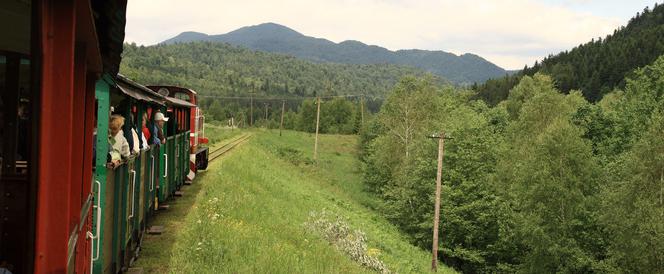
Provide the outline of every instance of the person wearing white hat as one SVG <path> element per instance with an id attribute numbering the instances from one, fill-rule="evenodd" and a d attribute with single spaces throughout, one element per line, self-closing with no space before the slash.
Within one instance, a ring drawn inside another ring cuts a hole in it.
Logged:
<path id="1" fill-rule="evenodd" d="M 166 139 L 163 132 L 163 127 L 165 123 L 170 119 L 163 114 L 164 113 L 158 112 L 157 112 L 154 117 L 156 128 L 156 132 L 155 136 L 157 136 L 161 144 L 165 144 L 166 143 Z"/>

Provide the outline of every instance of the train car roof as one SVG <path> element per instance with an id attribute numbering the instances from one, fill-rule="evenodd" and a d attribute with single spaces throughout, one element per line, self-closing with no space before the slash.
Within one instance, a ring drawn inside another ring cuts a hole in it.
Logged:
<path id="1" fill-rule="evenodd" d="M 146 102 L 160 105 L 165 106 L 168 98 L 154 92 L 150 89 L 142 85 L 137 83 L 123 75 L 118 73 L 115 78 L 115 82 L 117 87 L 120 91 L 126 95 L 138 100 Z"/>
<path id="2" fill-rule="evenodd" d="M 114 1 L 100 0 L 92 0 L 91 3 L 95 24 L 97 26 L 96 31 L 99 40 L 98 44 L 102 59 L 103 70 L 110 75 L 114 75 L 118 73 L 121 60 L 121 54 L 123 50 L 123 45 L 125 36 L 126 14 L 127 0 L 118 0 Z"/>
<path id="3" fill-rule="evenodd" d="M 197 106 L 193 104 L 184 100 L 172 97 L 165 97 L 169 104 L 169 105 L 173 105 L 183 107 L 195 107 Z"/>
<path id="4" fill-rule="evenodd" d="M 196 105 L 181 99 L 176 98 L 172 97 L 164 96 L 147 87 L 137 83 L 134 81 L 119 73 L 118 73 L 115 78 L 116 85 L 119 90 L 126 95 L 138 100 L 158 104 L 163 106 L 167 105 L 169 106 L 184 107 L 196 107 Z"/>
<path id="5" fill-rule="evenodd" d="M 197 92 L 191 89 L 183 87 L 170 85 L 148 85 L 147 87 L 151 89 L 156 92 L 161 88 L 174 89 L 178 91 L 186 91 L 191 93 L 195 95 L 197 94 Z"/>

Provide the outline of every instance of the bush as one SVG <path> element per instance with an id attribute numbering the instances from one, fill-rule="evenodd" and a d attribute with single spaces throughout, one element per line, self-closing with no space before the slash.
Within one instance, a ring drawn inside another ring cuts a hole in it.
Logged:
<path id="1" fill-rule="evenodd" d="M 311 211 L 308 222 L 305 224 L 309 230 L 322 235 L 326 240 L 335 245 L 336 248 L 347 255 L 353 260 L 368 268 L 384 273 L 390 273 L 386 265 L 381 260 L 376 257 L 380 252 L 378 249 L 367 249 L 366 238 L 365 233 L 359 230 L 354 230 L 340 217 L 324 210 L 320 212 Z"/>

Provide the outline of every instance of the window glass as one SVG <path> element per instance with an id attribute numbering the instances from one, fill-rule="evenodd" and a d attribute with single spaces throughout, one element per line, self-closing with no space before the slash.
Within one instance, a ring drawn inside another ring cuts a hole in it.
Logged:
<path id="1" fill-rule="evenodd" d="M 17 173 L 22 174 L 27 174 L 27 163 L 30 153 L 28 140 L 31 138 L 31 115 L 30 108 L 31 110 L 30 85 L 31 80 L 30 73 L 30 60 L 21 57 L 19 65 L 19 81 L 18 85 L 19 89 L 19 97 L 17 115 L 17 150 L 16 154 L 17 166 Z"/>
<path id="2" fill-rule="evenodd" d="M 1 175 L 3 163 L 3 155 L 4 141 L 6 137 L 4 133 L 5 118 L 4 116 L 5 110 L 5 106 L 3 96 L 0 96 L 0 177 L 2 177 Z M 0 54 L 0 94 L 5 94 L 6 90 L 6 56 Z"/>

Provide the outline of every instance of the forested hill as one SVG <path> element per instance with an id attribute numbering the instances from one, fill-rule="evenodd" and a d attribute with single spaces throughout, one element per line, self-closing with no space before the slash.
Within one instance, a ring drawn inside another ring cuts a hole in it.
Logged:
<path id="1" fill-rule="evenodd" d="M 177 85 L 189 87 L 204 95 L 235 96 L 247 96 L 252 93 L 259 96 L 290 97 L 299 97 L 319 95 L 362 94 L 371 97 L 384 97 L 397 81 L 404 76 L 409 75 L 425 76 L 425 72 L 414 68 L 392 65 L 361 65 L 318 63 L 307 61 L 284 55 L 255 51 L 222 43 L 206 42 L 193 42 L 168 45 L 160 45 L 145 47 L 125 43 L 121 73 L 141 83 L 157 85 Z M 432 76 L 442 83 L 442 79 Z"/>
<path id="2" fill-rule="evenodd" d="M 542 72 L 553 77 L 558 88 L 565 93 L 571 90 L 581 90 L 586 98 L 591 101 L 598 101 L 606 94 L 615 88 L 622 88 L 625 84 L 623 80 L 627 74 L 635 69 L 651 63 L 664 53 L 664 6 L 655 4 L 652 10 L 646 8 L 642 13 L 638 13 L 627 25 L 616 30 L 610 35 L 603 39 L 594 39 L 571 50 L 547 58 L 540 63 L 535 63 L 534 67 L 527 67 L 520 73 L 497 79 L 492 79 L 481 85 L 474 87 L 479 97 L 491 104 L 495 104 L 507 98 L 509 90 L 517 84 L 524 75 L 533 75 L 538 72 Z"/>
<path id="3" fill-rule="evenodd" d="M 465 54 L 458 56 L 454 54 L 442 51 L 410 50 L 391 51 L 382 47 L 369 45 L 356 41 L 346 41 L 338 43 L 323 39 L 306 36 L 296 31 L 284 26 L 272 23 L 267 23 L 254 26 L 244 27 L 226 34 L 216 35 L 211 35 L 195 32 L 186 32 L 165 41 L 161 44 L 170 44 L 182 42 L 203 41 L 223 42 L 261 51 L 286 54 L 301 58 L 318 62 L 327 62 L 351 64 L 392 64 L 413 66 L 440 76 L 456 84 L 471 84 L 506 75 L 506 71 L 481 57 L 473 54 Z"/>

